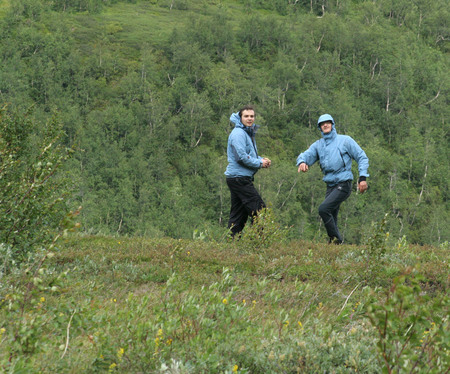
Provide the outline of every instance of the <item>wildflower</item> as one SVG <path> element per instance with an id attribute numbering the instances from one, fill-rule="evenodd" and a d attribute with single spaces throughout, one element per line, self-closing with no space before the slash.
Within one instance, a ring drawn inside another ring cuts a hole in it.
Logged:
<path id="1" fill-rule="evenodd" d="M 232 372 L 233 370 L 233 372 L 237 372 L 238 370 L 238 365 L 234 365 Z"/>
<path id="2" fill-rule="evenodd" d="M 114 298 L 111 300 L 115 303 L 118 301 L 116 300 L 118 299 Z"/>
<path id="3" fill-rule="evenodd" d="M 226 304 L 224 305 L 228 304 L 228 301 L 225 297 L 222 302 L 224 303 L 222 304 Z"/>
<path id="4" fill-rule="evenodd" d="M 111 371 L 116 368 L 117 364 L 116 363 L 112 363 L 109 367 L 110 372 Z"/>
<path id="5" fill-rule="evenodd" d="M 244 298 L 243 300 L 243 304 L 246 304 L 246 300 Z"/>
<path id="6" fill-rule="evenodd" d="M 40 300 L 41 303 L 45 302 L 45 297 L 41 297 Z"/>
<path id="7" fill-rule="evenodd" d="M 284 327 L 286 327 L 286 329 L 289 325 L 289 321 L 285 321 L 284 323 Z"/>
<path id="8" fill-rule="evenodd" d="M 5 328 L 1 328 L 0 331 L 0 337 L 5 333 L 6 329 Z"/>
<path id="9" fill-rule="evenodd" d="M 119 348 L 119 350 L 117 352 L 117 356 L 120 360 L 121 359 L 124 353 L 124 348 Z"/>
<path id="10" fill-rule="evenodd" d="M 161 337 L 162 335 L 163 337 L 163 330 L 161 329 L 159 329 L 157 333 L 157 336 Z"/>
<path id="11" fill-rule="evenodd" d="M 169 339 L 166 340 L 166 344 L 168 345 L 172 345 L 171 344 L 173 340 L 169 338 Z"/>
<path id="12" fill-rule="evenodd" d="M 301 322 L 299 320 L 298 322 L 298 326 L 301 328 L 303 328 L 303 326 Z"/>

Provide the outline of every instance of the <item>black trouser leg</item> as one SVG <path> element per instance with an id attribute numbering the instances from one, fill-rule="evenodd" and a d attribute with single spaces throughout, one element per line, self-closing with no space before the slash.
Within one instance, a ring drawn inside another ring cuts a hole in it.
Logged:
<path id="1" fill-rule="evenodd" d="M 231 203 L 230 214 L 228 224 L 228 228 L 231 229 L 232 236 L 233 236 L 242 231 L 245 225 L 248 218 L 248 213 L 241 201 L 238 194 L 230 188 L 231 196 Z"/>
<path id="2" fill-rule="evenodd" d="M 228 228 L 230 228 L 233 236 L 242 231 L 246 223 L 249 216 L 253 218 L 258 212 L 260 210 L 265 207 L 265 204 L 252 182 L 252 178 L 248 177 L 240 177 L 236 178 L 227 178 L 227 184 L 230 190 L 231 198 L 231 202 L 230 215 L 228 223 Z"/>
<path id="3" fill-rule="evenodd" d="M 346 181 L 331 187 L 327 187 L 325 199 L 319 207 L 319 213 L 324 223 L 327 233 L 332 241 L 335 237 L 338 242 L 343 242 L 342 237 L 337 227 L 338 215 L 340 204 L 344 201 L 350 196 L 351 192 L 351 188 L 352 184 L 351 181 Z"/>

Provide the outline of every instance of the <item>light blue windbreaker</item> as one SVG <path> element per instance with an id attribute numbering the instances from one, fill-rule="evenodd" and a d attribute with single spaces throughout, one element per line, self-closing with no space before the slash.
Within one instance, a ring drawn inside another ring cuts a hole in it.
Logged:
<path id="1" fill-rule="evenodd" d="M 351 169 L 353 158 L 358 164 L 359 176 L 368 177 L 369 160 L 365 153 L 361 148 L 350 136 L 337 134 L 334 120 L 328 113 L 320 116 L 317 124 L 320 130 L 320 123 L 326 121 L 332 121 L 332 131 L 327 134 L 322 134 L 323 137 L 312 144 L 309 149 L 299 155 L 297 159 L 297 166 L 303 162 L 310 166 L 319 160 L 321 169 L 324 175 L 323 181 L 331 186 L 344 181 L 353 180 L 353 175 Z"/>
<path id="2" fill-rule="evenodd" d="M 256 143 L 253 141 L 249 132 L 254 134 L 259 126 L 254 125 L 246 131 L 244 126 L 241 121 L 238 113 L 233 113 L 230 118 L 230 121 L 235 124 L 235 127 L 229 135 L 227 149 L 228 165 L 224 174 L 230 178 L 247 176 L 252 177 L 262 165 L 262 157 L 258 157 Z"/>

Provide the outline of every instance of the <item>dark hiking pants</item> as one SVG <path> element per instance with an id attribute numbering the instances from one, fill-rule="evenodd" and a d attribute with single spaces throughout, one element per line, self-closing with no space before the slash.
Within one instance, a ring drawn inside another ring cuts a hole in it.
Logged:
<path id="1" fill-rule="evenodd" d="M 319 214 L 323 221 L 329 237 L 330 241 L 335 239 L 338 243 L 342 243 L 343 239 L 338 229 L 337 222 L 338 224 L 338 214 L 341 203 L 347 199 L 351 193 L 352 183 L 351 179 L 333 186 L 327 186 L 327 189 L 325 199 L 319 207 Z"/>
<path id="2" fill-rule="evenodd" d="M 253 179 L 250 177 L 237 177 L 235 178 L 228 178 L 226 179 L 231 195 L 231 204 L 230 215 L 228 223 L 228 228 L 230 228 L 232 236 L 234 236 L 242 231 L 249 216 L 253 221 L 253 217 L 257 215 L 258 211 L 265 207 L 265 204 L 258 192 L 253 184 Z"/>

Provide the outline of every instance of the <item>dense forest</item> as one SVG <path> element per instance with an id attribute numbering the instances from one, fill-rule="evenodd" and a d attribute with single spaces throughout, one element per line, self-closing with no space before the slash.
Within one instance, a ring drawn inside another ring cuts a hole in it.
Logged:
<path id="1" fill-rule="evenodd" d="M 317 164 L 306 174 L 297 174 L 296 156 L 321 136 L 316 126 L 318 115 L 329 112 L 336 120 L 338 133 L 351 135 L 362 147 L 370 159 L 368 194 L 354 194 L 341 206 L 340 221 L 346 243 L 363 243 L 373 224 L 387 215 L 387 227 L 393 241 L 403 237 L 410 243 L 439 244 L 449 240 L 449 124 L 449 9 L 447 0 L 214 0 L 60 0 L 0 0 L 0 104 L 8 111 L 18 113 L 42 127 L 29 127 L 34 140 L 44 136 L 47 121 L 59 121 L 63 130 L 62 144 L 76 149 L 73 157 L 64 164 L 75 189 L 67 203 L 73 207 L 81 206 L 82 230 L 87 233 L 181 237 L 192 237 L 193 233 L 213 234 L 225 230 L 229 206 L 229 194 L 225 181 L 227 136 L 231 130 L 228 116 L 245 104 L 255 104 L 257 111 L 259 153 L 272 159 L 272 168 L 257 173 L 255 183 L 280 224 L 288 227 L 291 237 L 320 240 L 326 235 L 316 210 L 326 190 Z"/>

